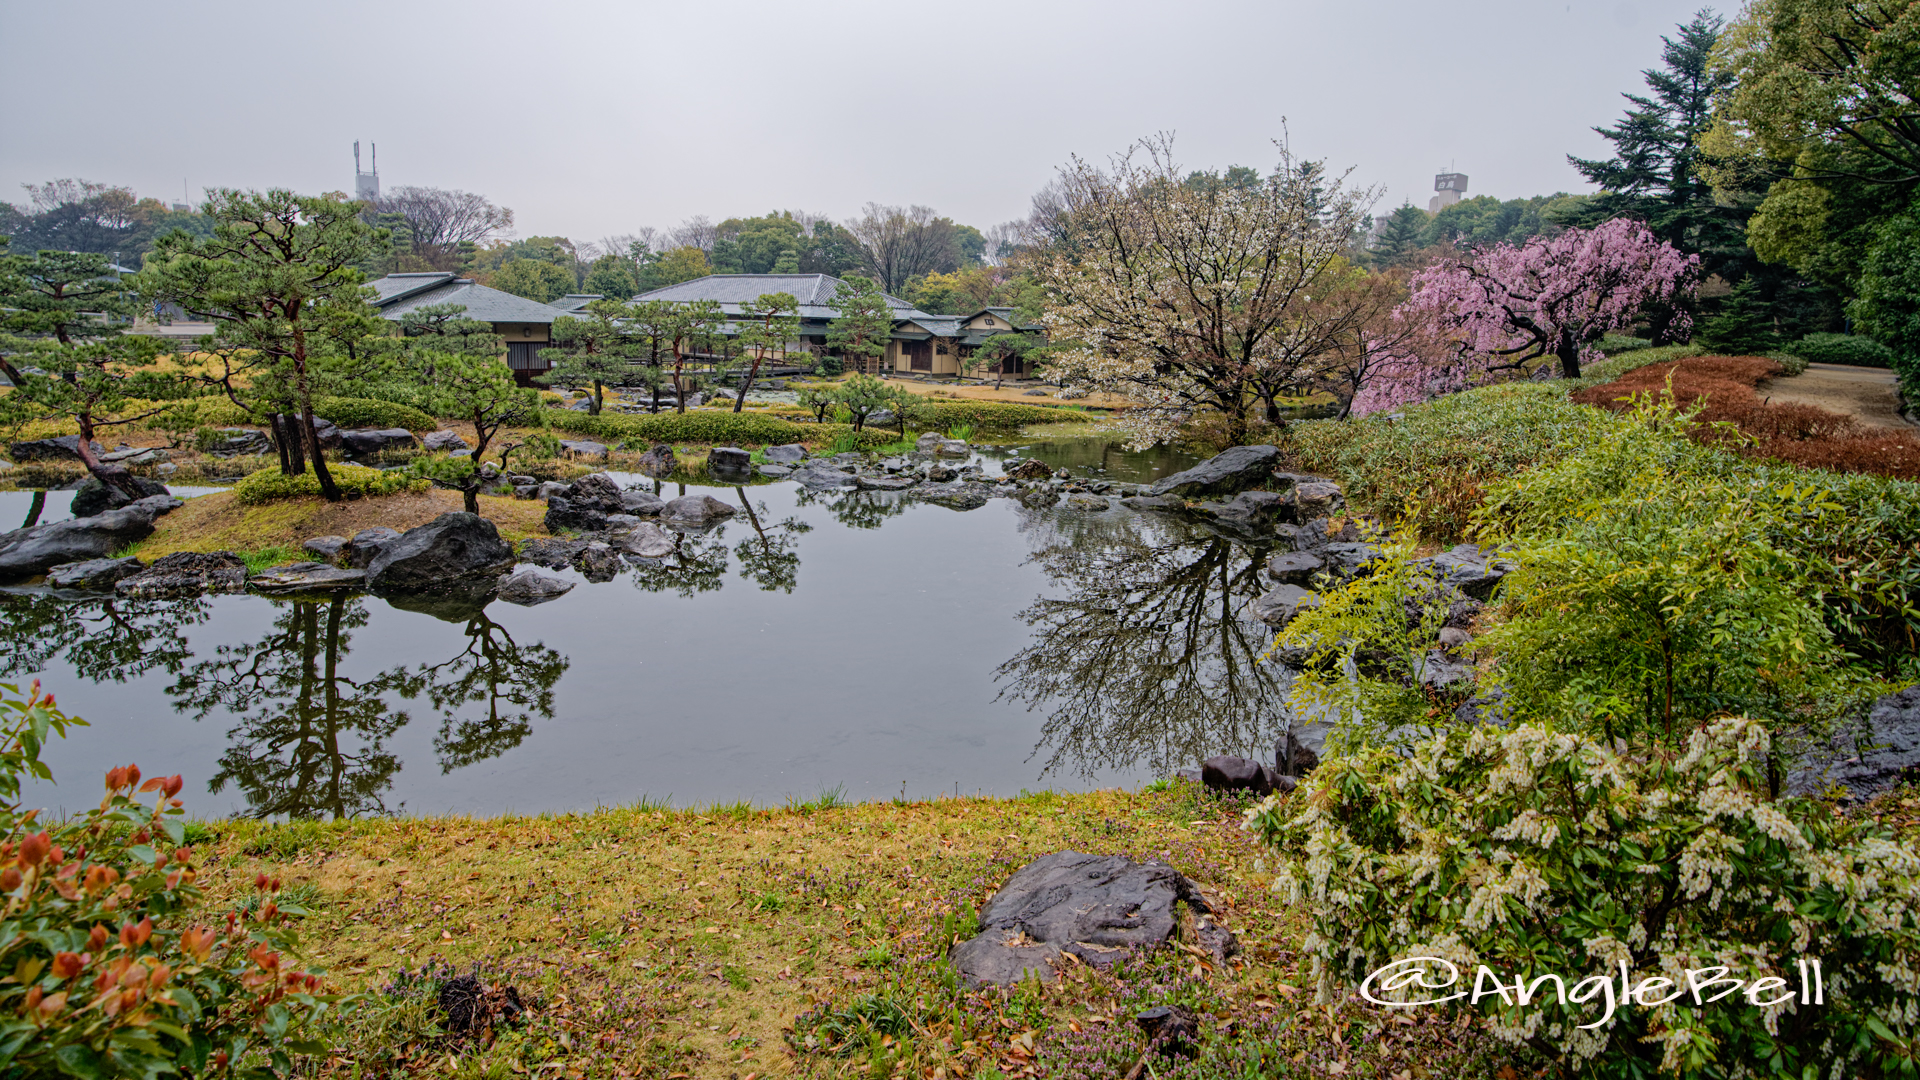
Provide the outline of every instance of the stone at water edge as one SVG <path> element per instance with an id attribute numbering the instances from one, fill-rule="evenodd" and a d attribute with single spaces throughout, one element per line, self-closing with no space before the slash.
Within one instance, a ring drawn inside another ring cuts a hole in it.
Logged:
<path id="1" fill-rule="evenodd" d="M 356 589 L 364 585 L 366 573 L 363 569 L 343 568 L 322 563 L 309 561 L 276 566 L 250 578 L 247 584 L 257 591 L 275 593 Z"/>
<path id="2" fill-rule="evenodd" d="M 1205 495 L 1229 495 L 1256 486 L 1268 477 L 1279 459 L 1279 448 L 1269 445 L 1233 447 L 1192 468 L 1165 478 L 1154 485 L 1150 492 L 1155 495 L 1175 494 L 1190 498 Z"/>
<path id="3" fill-rule="evenodd" d="M 573 582 L 543 574 L 533 569 L 523 569 L 503 579 L 496 592 L 497 598 L 505 602 L 528 607 L 551 601 L 568 592 L 575 586 Z"/>
<path id="4" fill-rule="evenodd" d="M 810 454 L 804 445 L 796 443 L 767 447 L 763 453 L 763 458 L 767 463 L 778 464 L 791 464 L 806 460 Z"/>
<path id="5" fill-rule="evenodd" d="M 962 440 L 942 440 L 934 449 L 935 455 L 953 457 L 965 457 L 970 456 L 972 449 L 969 444 Z"/>
<path id="6" fill-rule="evenodd" d="M 400 538 L 402 534 L 397 530 L 383 526 L 375 526 L 356 533 L 341 550 L 349 567 L 363 569 L 369 566 L 375 557 L 387 546 Z"/>
<path id="7" fill-rule="evenodd" d="M 1005 469 L 1005 475 L 1019 481 L 1044 481 L 1053 477 L 1053 471 L 1051 467 L 1037 459 L 1027 458 Z"/>
<path id="8" fill-rule="evenodd" d="M 48 523 L 0 534 L 0 583 L 44 574 L 54 566 L 109 557 L 115 552 L 152 534 L 156 517 L 185 504 L 173 496 L 153 496 L 95 516 Z"/>
<path id="9" fill-rule="evenodd" d="M 860 490 L 901 491 L 914 487 L 918 481 L 910 477 L 874 477 L 858 476 L 855 484 Z"/>
<path id="10" fill-rule="evenodd" d="M 939 432 L 929 431 L 922 434 L 916 439 L 915 446 L 916 451 L 924 453 L 932 453 L 946 438 Z"/>
<path id="11" fill-rule="evenodd" d="M 531 537 L 522 541 L 518 553 L 518 561 L 557 570 L 568 567 L 577 553 L 585 548 L 586 541 L 565 539 L 556 537 Z"/>
<path id="12" fill-rule="evenodd" d="M 46 573 L 48 587 L 94 590 L 110 590 L 120 580 L 142 571 L 146 566 L 136 557 L 95 559 L 55 566 Z"/>
<path id="13" fill-rule="evenodd" d="M 1184 501 L 1174 496 L 1133 495 L 1120 499 L 1121 505 L 1137 511 L 1162 512 L 1176 511 L 1184 509 L 1185 505 Z"/>
<path id="14" fill-rule="evenodd" d="M 1200 774 L 1202 783 L 1210 789 L 1222 791 L 1252 791 L 1265 795 L 1271 788 L 1270 780 L 1259 763 L 1231 755 L 1217 755 L 1203 761 Z"/>
<path id="15" fill-rule="evenodd" d="M 710 450 L 707 461 L 709 475 L 743 477 L 750 474 L 754 467 L 750 452 L 736 447 L 715 447 Z"/>
<path id="16" fill-rule="evenodd" d="M 114 587 L 118 595 L 143 599 L 179 598 L 209 593 L 238 593 L 245 589 L 249 575 L 243 560 L 232 552 L 178 552 L 161 557 L 140 573 L 121 579 Z"/>
<path id="17" fill-rule="evenodd" d="M 1080 493 L 1067 495 L 1063 504 L 1064 509 L 1087 512 L 1100 512 L 1110 509 L 1110 504 L 1107 498 L 1097 495 Z"/>
<path id="18" fill-rule="evenodd" d="M 667 505 L 666 500 L 655 494 L 637 489 L 630 488 L 621 491 L 621 509 L 624 513 L 639 516 L 652 516 L 664 512 Z"/>
<path id="19" fill-rule="evenodd" d="M 1185 902 L 1197 915 L 1212 912 L 1195 885 L 1165 863 L 1066 851 L 1043 856 L 1012 875 L 980 913 L 978 935 L 954 948 L 949 956 L 954 967 L 972 987 L 1013 985 L 1031 971 L 1050 978 L 1051 963 L 1067 952 L 1089 965 L 1106 966 L 1125 958 L 1134 950 L 1148 951 L 1169 941 L 1176 928 L 1175 902 Z"/>
<path id="20" fill-rule="evenodd" d="M 501 540 L 492 522 L 480 516 L 463 512 L 448 512 L 429 523 L 407 531 L 401 537 L 384 547 L 367 568 L 368 585 L 374 589 L 394 592 L 417 591 L 445 587 L 465 579 L 495 576 L 513 565 L 513 550 Z"/>
<path id="21" fill-rule="evenodd" d="M 548 498 L 543 523 L 549 533 L 576 532 L 596 532 L 606 529 L 609 523 L 607 514 L 587 506 L 575 504 L 571 499 L 556 495 Z"/>
<path id="22" fill-rule="evenodd" d="M 625 511 L 624 492 L 618 482 L 605 472 L 600 472 L 581 477 L 567 486 L 564 496 L 576 507 L 607 513 L 619 513 Z"/>
<path id="23" fill-rule="evenodd" d="M 601 540 L 588 543 L 575 557 L 572 565 L 592 582 L 600 583 L 611 581 L 625 565 L 617 551 Z"/>
<path id="24" fill-rule="evenodd" d="M 1282 628 L 1292 621 L 1303 609 L 1320 604 L 1320 598 L 1317 593 L 1292 585 L 1281 584 L 1251 603 L 1250 612 L 1255 618 L 1276 629 Z"/>
<path id="25" fill-rule="evenodd" d="M 991 495 L 991 490 L 978 485 L 961 482 L 950 484 L 927 484 L 911 489 L 915 498 L 959 511 L 973 510 L 986 505 Z"/>
<path id="26" fill-rule="evenodd" d="M 656 444 L 640 456 L 635 465 L 636 470 L 644 474 L 658 479 L 668 477 L 677 467 L 677 460 L 671 446 L 667 444 Z"/>
<path id="27" fill-rule="evenodd" d="M 646 558 L 663 558 L 673 553 L 678 545 L 677 535 L 652 522 L 644 522 L 614 540 L 614 546 L 627 553 Z"/>
<path id="28" fill-rule="evenodd" d="M 678 525 L 697 527 L 705 527 L 734 516 L 736 509 L 732 506 L 708 495 L 685 495 L 668 502 L 663 517 Z"/>
<path id="29" fill-rule="evenodd" d="M 1312 554 L 1303 552 L 1275 553 L 1268 560 L 1266 566 L 1267 577 L 1278 583 L 1299 586 L 1310 585 L 1313 575 L 1325 568 L 1323 560 Z"/>
<path id="30" fill-rule="evenodd" d="M 108 510 L 126 506 L 140 498 L 171 495 L 168 489 L 157 481 L 139 476 L 128 477 L 140 495 L 135 498 L 129 498 L 117 488 L 111 488 L 96 478 L 89 477 L 73 495 L 70 512 L 74 518 L 95 516 Z"/>
<path id="31" fill-rule="evenodd" d="M 762 464 L 757 469 L 758 475 L 773 479 L 784 479 L 789 477 L 794 473 L 792 469 L 784 465 Z"/>
<path id="32" fill-rule="evenodd" d="M 1290 495 L 1297 519 L 1301 522 L 1338 515 L 1345 507 L 1344 495 L 1338 485 L 1328 482 L 1300 483 Z"/>

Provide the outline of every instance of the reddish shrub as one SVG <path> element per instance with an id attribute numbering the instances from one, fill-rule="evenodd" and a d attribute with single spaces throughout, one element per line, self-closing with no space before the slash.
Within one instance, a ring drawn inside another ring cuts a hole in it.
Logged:
<path id="1" fill-rule="evenodd" d="M 1920 479 L 1920 436 L 1865 427 L 1854 418 L 1807 405 L 1766 403 L 1754 392 L 1759 383 L 1784 371 L 1779 363 L 1763 357 L 1697 357 L 1635 369 L 1612 382 L 1573 394 L 1574 401 L 1616 411 L 1626 408 L 1636 395 L 1664 393 L 1670 384 L 1675 402 L 1685 407 L 1699 407 L 1697 437 L 1707 441 L 1722 438 L 1728 424 L 1756 442 L 1741 446 L 1742 452 L 1756 457 L 1776 459 L 1805 467 Z"/>

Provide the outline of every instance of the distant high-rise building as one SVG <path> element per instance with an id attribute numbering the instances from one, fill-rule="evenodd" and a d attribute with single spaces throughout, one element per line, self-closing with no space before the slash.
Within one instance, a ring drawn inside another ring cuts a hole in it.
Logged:
<path id="1" fill-rule="evenodd" d="M 377 144 L 370 144 L 371 171 L 361 171 L 360 143 L 356 140 L 354 144 L 355 169 L 356 173 L 355 198 L 360 201 L 372 201 L 377 199 L 380 193 L 377 169 Z"/>
<path id="2" fill-rule="evenodd" d="M 1433 214 L 1460 201 L 1468 186 L 1468 176 L 1461 173 L 1447 172 L 1436 175 L 1434 186 L 1436 194 L 1429 202 L 1429 212 Z"/>

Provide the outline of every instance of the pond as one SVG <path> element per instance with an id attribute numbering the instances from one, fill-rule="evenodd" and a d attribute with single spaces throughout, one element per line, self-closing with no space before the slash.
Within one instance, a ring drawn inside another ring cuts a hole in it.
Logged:
<path id="1" fill-rule="evenodd" d="M 631 567 L 609 583 L 580 582 L 568 595 L 536 607 L 411 604 L 361 596 L 295 601 L 241 595 L 149 602 L 20 587 L 0 593 L 0 679 L 40 679 L 90 725 L 48 749 L 58 785 L 34 796 L 67 810 L 92 802 L 99 772 L 132 760 L 149 774 L 185 774 L 195 814 L 282 816 L 567 811 L 662 798 L 679 805 L 810 800 L 832 790 L 851 800 L 1135 784 L 1208 754 L 1270 748 L 1281 715 L 1275 675 L 1256 661 L 1269 636 L 1243 610 L 1261 590 L 1262 545 L 1157 515 L 1028 508 L 1006 498 L 963 513 L 881 492 L 812 492 L 783 484 L 701 489 L 743 510 L 660 564 Z M 1057 442 L 1020 448 L 1019 455 L 1146 480 L 1193 462 Z M 31 493 L 0 493 L 0 512 L 14 517 Z"/>

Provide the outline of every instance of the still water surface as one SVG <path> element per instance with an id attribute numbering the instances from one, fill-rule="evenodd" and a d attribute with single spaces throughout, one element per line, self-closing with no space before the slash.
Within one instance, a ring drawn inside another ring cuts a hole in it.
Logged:
<path id="1" fill-rule="evenodd" d="M 92 722 L 47 753 L 60 784 L 37 797 L 70 809 L 89 803 L 103 768 L 133 760 L 148 774 L 184 773 L 196 814 L 286 816 L 557 811 L 669 798 L 676 804 L 810 799 L 836 787 L 852 800 L 1132 784 L 1208 753 L 1270 745 L 1279 718 L 1278 687 L 1256 660 L 1267 636 L 1240 611 L 1260 590 L 1261 545 L 1156 516 L 1029 509 L 1002 498 L 965 514 L 881 493 L 809 493 L 783 485 L 706 489 L 744 511 L 710 533 L 688 537 L 678 556 L 598 584 L 561 570 L 578 587 L 548 605 L 415 610 L 363 596 L 297 602 L 242 595 L 145 602 L 17 588 L 0 595 L 0 678 L 41 678 L 68 710 Z M 1024 447 L 1018 452 L 1109 479 L 1151 480 L 1192 463 L 1176 454 L 1134 455 L 1082 441 Z M 29 492 L 0 493 L 0 515 L 24 515 Z"/>

